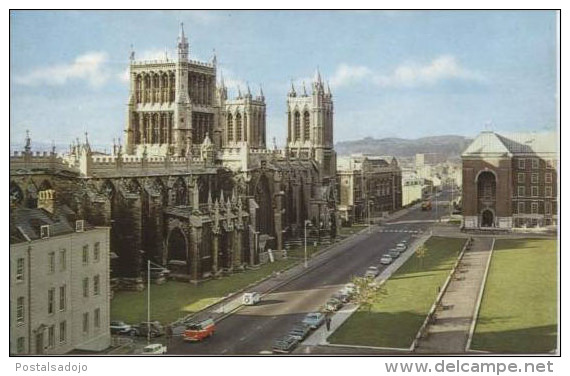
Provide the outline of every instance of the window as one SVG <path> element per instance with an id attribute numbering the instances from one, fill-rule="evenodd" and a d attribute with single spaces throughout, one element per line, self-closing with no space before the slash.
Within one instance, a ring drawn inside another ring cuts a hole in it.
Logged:
<path id="1" fill-rule="evenodd" d="M 94 262 L 98 262 L 100 259 L 100 242 L 96 242 L 94 245 Z"/>
<path id="2" fill-rule="evenodd" d="M 550 215 L 552 211 L 552 203 L 550 201 L 546 201 L 545 204 L 545 214 L 546 214 Z"/>
<path id="3" fill-rule="evenodd" d="M 310 140 L 310 116 L 309 112 L 305 111 L 303 117 L 303 135 L 305 141 Z"/>
<path id="4" fill-rule="evenodd" d="M 539 167 L 539 159 L 537 158 L 533 158 L 532 161 L 532 169 L 538 169 Z"/>
<path id="5" fill-rule="evenodd" d="M 519 169 L 525 169 L 525 160 L 526 159 L 522 158 L 518 160 L 518 165 Z"/>
<path id="6" fill-rule="evenodd" d="M 89 260 L 89 247 L 88 245 L 84 245 L 83 247 L 82 260 L 84 266 L 88 264 Z"/>
<path id="7" fill-rule="evenodd" d="M 82 324 L 83 333 L 88 333 L 89 329 L 89 315 L 86 311 L 86 313 L 83 313 L 83 326 Z"/>
<path id="8" fill-rule="evenodd" d="M 61 321 L 59 324 L 59 342 L 62 343 L 66 341 L 66 321 Z"/>
<path id="9" fill-rule="evenodd" d="M 25 349 L 25 337 L 19 337 L 17 340 L 17 353 L 20 354 L 24 353 Z"/>
<path id="10" fill-rule="evenodd" d="M 99 328 L 100 326 L 100 309 L 98 308 L 94 310 L 94 326 L 95 328 Z"/>
<path id="11" fill-rule="evenodd" d="M 48 314 L 53 314 L 55 310 L 55 288 L 50 288 L 48 291 Z"/>
<path id="12" fill-rule="evenodd" d="M 537 197 L 538 195 L 538 187 L 536 186 L 532 186 L 531 189 L 531 193 L 532 197 Z"/>
<path id="13" fill-rule="evenodd" d="M 545 183 L 547 184 L 551 184 L 552 182 L 552 174 L 550 173 L 546 173 L 545 176 Z"/>
<path id="14" fill-rule="evenodd" d="M 100 291 L 100 279 L 99 275 L 95 275 L 93 279 L 94 291 L 94 295 L 99 295 Z"/>
<path id="15" fill-rule="evenodd" d="M 50 234 L 50 230 L 49 225 L 42 225 L 40 228 L 40 236 L 42 239 L 47 238 L 49 238 Z"/>
<path id="16" fill-rule="evenodd" d="M 88 278 L 84 278 L 83 281 L 83 297 L 88 297 L 89 293 L 89 291 Z"/>
<path id="17" fill-rule="evenodd" d="M 228 114 L 227 125 L 227 134 L 228 142 L 234 141 L 233 140 L 233 118 L 231 114 Z"/>
<path id="18" fill-rule="evenodd" d="M 55 347 L 55 327 L 56 326 L 52 325 L 48 327 L 48 347 L 51 348 Z"/>
<path id="19" fill-rule="evenodd" d="M 518 192 L 517 192 L 519 197 L 524 197 L 525 195 L 525 186 L 518 186 Z"/>
<path id="20" fill-rule="evenodd" d="M 300 139 L 301 129 L 301 117 L 299 112 L 295 112 L 294 115 L 294 126 L 293 130 L 294 130 L 293 136 L 293 140 L 294 142 Z"/>
<path id="21" fill-rule="evenodd" d="M 59 261 L 60 271 L 65 271 L 66 269 L 66 249 L 61 249 L 59 252 Z"/>
<path id="22" fill-rule="evenodd" d="M 19 258 L 17 259 L 16 272 L 16 281 L 23 281 L 24 279 L 24 264 L 25 262 L 24 258 Z"/>
<path id="23" fill-rule="evenodd" d="M 537 184 L 538 182 L 538 175 L 537 173 L 533 173 L 531 176 L 531 181 L 533 184 Z"/>
<path id="24" fill-rule="evenodd" d="M 518 214 L 524 214 L 525 212 L 525 203 L 523 202 L 518 202 Z"/>
<path id="25" fill-rule="evenodd" d="M 531 214 L 538 214 L 538 203 L 536 202 L 532 202 L 531 205 Z"/>
<path id="26" fill-rule="evenodd" d="M 50 274 L 55 272 L 55 252 L 49 252 L 48 255 L 48 273 L 50 273 Z"/>
<path id="27" fill-rule="evenodd" d="M 550 159 L 546 159 L 546 167 L 547 169 L 551 169 L 554 168 L 554 160 Z"/>
<path id="28" fill-rule="evenodd" d="M 551 197 L 552 195 L 552 187 L 545 187 L 545 197 Z"/>
<path id="29" fill-rule="evenodd" d="M 61 311 L 65 311 L 66 307 L 66 285 L 62 285 L 59 289 L 60 293 L 59 298 L 60 296 L 59 303 L 59 310 Z"/>
<path id="30" fill-rule="evenodd" d="M 20 325 L 24 323 L 24 297 L 18 297 L 17 301 L 16 320 L 17 324 Z"/>
<path id="31" fill-rule="evenodd" d="M 242 141 L 242 120 L 241 115 L 242 114 L 238 113 L 236 115 L 236 141 Z"/>
<path id="32" fill-rule="evenodd" d="M 525 182 L 525 174 L 523 173 L 518 173 L 518 183 L 524 184 Z"/>

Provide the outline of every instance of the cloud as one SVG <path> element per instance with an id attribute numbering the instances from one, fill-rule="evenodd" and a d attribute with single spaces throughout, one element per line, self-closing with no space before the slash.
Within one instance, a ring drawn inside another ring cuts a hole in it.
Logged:
<path id="1" fill-rule="evenodd" d="M 423 65 L 415 63 L 408 63 L 399 65 L 391 74 L 383 74 L 374 71 L 368 67 L 364 66 L 355 66 L 347 64 L 341 64 L 336 70 L 330 80 L 331 86 L 336 87 L 352 85 L 364 81 L 368 81 L 381 87 L 391 88 L 411 87 L 432 86 L 444 81 L 457 80 L 484 82 L 484 77 L 479 73 L 468 69 L 461 66 L 455 57 L 450 55 L 442 55 Z"/>
<path id="2" fill-rule="evenodd" d="M 89 52 L 79 56 L 71 63 L 56 65 L 50 67 L 40 68 L 36 69 L 25 75 L 15 76 L 14 81 L 19 84 L 29 86 L 50 85 L 61 86 L 72 80 L 81 80 L 85 81 L 92 87 L 99 87 L 106 83 L 110 75 L 104 67 L 108 60 L 108 55 L 104 52 Z"/>
<path id="3" fill-rule="evenodd" d="M 399 66 L 389 75 L 376 75 L 372 78 L 374 83 L 382 87 L 407 87 L 430 86 L 443 81 L 456 80 L 477 81 L 482 82 L 484 79 L 482 75 L 476 72 L 467 69 L 463 67 L 457 62 L 456 58 L 450 55 L 444 55 L 434 59 L 426 65 L 413 64 L 404 64 Z"/>
<path id="4" fill-rule="evenodd" d="M 352 66 L 345 64 L 341 64 L 333 75 L 330 80 L 330 84 L 334 87 L 339 88 L 337 87 L 348 85 L 360 81 L 373 74 L 372 70 L 364 66 Z"/>

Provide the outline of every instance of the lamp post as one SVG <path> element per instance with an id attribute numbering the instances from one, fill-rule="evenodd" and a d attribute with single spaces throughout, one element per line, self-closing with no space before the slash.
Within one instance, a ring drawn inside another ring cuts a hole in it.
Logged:
<path id="1" fill-rule="evenodd" d="M 147 260 L 147 344 L 151 343 L 150 342 L 150 335 L 151 331 L 150 322 L 150 279 L 151 281 L 150 274 L 151 270 L 164 270 L 166 269 L 162 266 L 154 263 L 149 260 Z M 153 268 L 152 269 L 151 264 L 157 266 Z"/>
<path id="2" fill-rule="evenodd" d="M 308 268 L 307 252 L 307 226 L 312 226 L 311 222 L 309 220 L 305 220 L 304 227 L 304 267 L 307 268 Z"/>

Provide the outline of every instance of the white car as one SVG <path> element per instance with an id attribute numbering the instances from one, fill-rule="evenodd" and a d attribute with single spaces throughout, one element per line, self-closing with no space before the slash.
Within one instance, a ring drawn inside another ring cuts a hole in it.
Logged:
<path id="1" fill-rule="evenodd" d="M 403 251 L 407 249 L 407 245 L 405 243 L 401 242 L 396 245 L 396 249 Z"/>
<path id="2" fill-rule="evenodd" d="M 250 292 L 248 293 L 244 293 L 242 299 L 243 304 L 246 305 L 254 305 L 258 303 L 260 301 L 261 297 L 260 293 L 256 292 Z"/>
<path id="3" fill-rule="evenodd" d="M 374 278 L 380 274 L 378 273 L 380 273 L 378 268 L 374 266 L 369 266 L 365 273 L 365 277 L 372 278 Z"/>
<path id="4" fill-rule="evenodd" d="M 380 263 L 384 265 L 388 265 L 392 263 L 392 259 L 393 260 L 391 256 L 387 254 L 386 254 L 382 256 L 380 260 Z"/>
<path id="5" fill-rule="evenodd" d="M 144 355 L 148 355 L 165 354 L 167 351 L 167 347 L 163 345 L 158 343 L 159 344 L 150 344 L 146 346 L 142 349 L 142 354 Z"/>

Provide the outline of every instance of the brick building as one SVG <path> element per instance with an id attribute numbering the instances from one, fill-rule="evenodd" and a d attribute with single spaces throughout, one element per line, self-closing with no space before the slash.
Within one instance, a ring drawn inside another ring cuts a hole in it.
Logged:
<path id="1" fill-rule="evenodd" d="M 500 134 L 490 131 L 480 133 L 462 155 L 464 228 L 496 227 L 500 228 L 557 226 L 558 221 L 558 180 L 559 138 L 556 133 L 530 134 Z"/>

